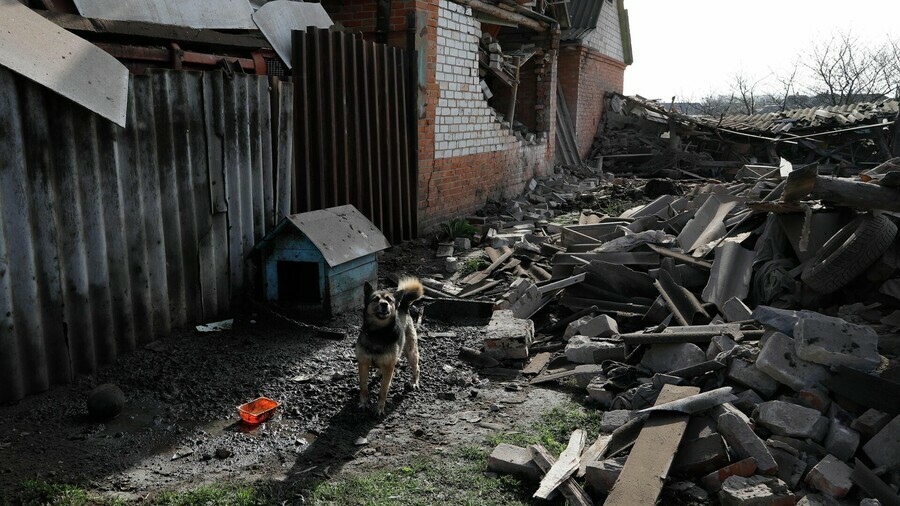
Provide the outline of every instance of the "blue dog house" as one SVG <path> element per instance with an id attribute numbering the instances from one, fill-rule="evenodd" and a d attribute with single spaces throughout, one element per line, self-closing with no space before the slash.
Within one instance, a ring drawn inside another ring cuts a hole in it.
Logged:
<path id="1" fill-rule="evenodd" d="M 266 299 L 292 309 L 313 312 L 322 312 L 327 316 L 333 316 L 349 309 L 358 310 L 362 307 L 365 281 L 377 284 L 377 266 L 376 253 L 390 247 L 384 235 L 351 204 L 327 209 L 291 215 L 282 219 L 271 232 L 256 245 L 262 256 L 264 268 L 264 287 Z"/>

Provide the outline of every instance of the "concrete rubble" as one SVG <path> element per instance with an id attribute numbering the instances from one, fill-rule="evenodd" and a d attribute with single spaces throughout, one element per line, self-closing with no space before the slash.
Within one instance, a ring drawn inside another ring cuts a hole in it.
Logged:
<path id="1" fill-rule="evenodd" d="M 634 473 L 621 474 L 632 456 L 628 447 L 666 411 L 636 412 L 658 404 L 664 389 L 691 387 L 705 393 L 729 386 L 731 395 L 672 418 L 668 444 L 673 453 L 658 456 L 668 478 L 646 497 L 659 497 L 663 489 L 682 497 L 694 488 L 725 504 L 777 504 L 871 498 L 869 490 L 900 490 L 900 407 L 897 326 L 890 325 L 900 300 L 884 293 L 900 282 L 895 246 L 847 268 L 853 271 L 837 290 L 824 289 L 823 262 L 848 261 L 846 230 L 863 232 L 888 245 L 895 244 L 896 227 L 883 224 L 886 219 L 842 202 L 824 201 L 810 188 L 819 182 L 807 172 L 782 176 L 775 166 L 729 181 L 695 178 L 688 184 L 669 177 L 665 185 L 586 170 L 561 173 L 531 182 L 522 195 L 504 202 L 492 202 L 468 222 L 477 229 L 470 244 L 453 240 L 458 269 L 454 274 L 425 281 L 430 299 L 492 302 L 495 314 L 484 328 L 484 353 L 500 362 L 480 369 L 527 370 L 531 388 L 552 384 L 581 393 L 587 404 L 601 410 L 601 434 L 629 434 L 630 442 L 591 453 L 580 474 L 564 483 L 582 484 L 595 500 L 633 485 Z M 536 468 L 528 464 L 528 449 L 500 445 L 491 457 L 492 471 L 533 476 Z M 874 471 L 864 475 L 868 489 L 851 479 L 860 459 Z M 844 218 L 825 224 L 808 216 L 838 209 Z M 600 204 L 617 198 L 637 204 L 614 212 Z M 844 230 L 843 243 L 825 245 Z M 479 270 L 463 268 L 481 258 Z M 677 192 L 657 194 L 658 187 Z"/>

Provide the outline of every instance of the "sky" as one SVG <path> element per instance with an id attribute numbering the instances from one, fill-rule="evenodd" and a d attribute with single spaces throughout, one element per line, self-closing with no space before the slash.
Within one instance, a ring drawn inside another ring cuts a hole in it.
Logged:
<path id="1" fill-rule="evenodd" d="M 729 94 L 735 75 L 741 73 L 758 79 L 792 68 L 799 55 L 808 54 L 817 41 L 829 38 L 843 30 L 849 30 L 862 41 L 874 44 L 884 42 L 889 36 L 900 40 L 900 0 L 624 0 L 629 14 L 634 62 L 625 72 L 625 94 L 670 100 L 674 94 L 679 102 L 697 100 L 714 93 Z"/>

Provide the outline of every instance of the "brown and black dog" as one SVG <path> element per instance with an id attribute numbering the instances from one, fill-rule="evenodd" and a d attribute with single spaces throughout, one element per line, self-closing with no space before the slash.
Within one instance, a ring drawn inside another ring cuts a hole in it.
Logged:
<path id="1" fill-rule="evenodd" d="M 413 320 L 409 314 L 410 305 L 423 296 L 423 287 L 418 279 L 407 277 L 401 279 L 396 290 L 376 290 L 369 282 L 365 282 L 365 302 L 362 328 L 356 343 L 356 353 L 359 367 L 360 407 L 366 407 L 369 398 L 368 379 L 370 369 L 374 366 L 380 369 L 382 374 L 377 410 L 379 416 L 384 413 L 386 400 L 396 366 L 402 352 L 410 363 L 412 377 L 411 384 L 415 390 L 419 385 L 419 356 L 417 342 L 417 334 Z"/>

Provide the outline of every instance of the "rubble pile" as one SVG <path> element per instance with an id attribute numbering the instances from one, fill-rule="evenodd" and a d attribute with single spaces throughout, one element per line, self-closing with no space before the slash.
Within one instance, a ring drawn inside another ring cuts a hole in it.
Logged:
<path id="1" fill-rule="evenodd" d="M 527 476 L 537 484 L 539 498 L 561 493 L 574 505 L 605 497 L 609 503 L 651 504 L 665 494 L 700 503 L 715 498 L 723 504 L 829 504 L 873 498 L 883 504 L 900 504 L 900 368 L 897 360 L 900 301 L 896 215 L 900 190 L 886 181 L 900 175 L 896 158 L 860 178 L 824 178 L 812 167 L 795 170 L 786 165 L 742 168 L 733 182 L 709 181 L 688 185 L 667 180 L 620 180 L 601 173 L 591 178 L 562 173 L 530 184 L 523 195 L 467 219 L 478 231 L 472 239 L 455 241 L 447 275 L 424 280 L 431 302 L 425 314 L 452 320 L 475 316 L 486 319 L 484 350 L 463 350 L 480 358 L 478 367 L 514 369 L 532 385 L 560 384 L 583 391 L 587 401 L 602 410 L 603 431 L 593 443 L 577 433 L 558 460 L 541 447 L 498 446 L 490 457 L 492 471 Z M 593 208 L 566 214 L 575 202 L 596 202 L 627 186 L 647 202 L 611 216 Z"/>

